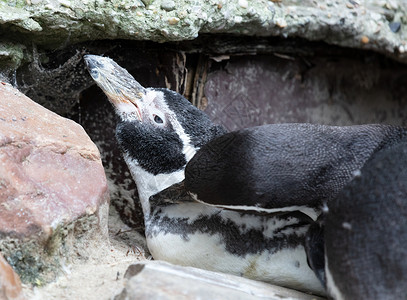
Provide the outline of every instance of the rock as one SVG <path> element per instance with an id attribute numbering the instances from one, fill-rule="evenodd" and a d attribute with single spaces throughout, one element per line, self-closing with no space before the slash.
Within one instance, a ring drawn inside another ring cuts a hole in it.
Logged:
<path id="1" fill-rule="evenodd" d="M 21 300 L 25 298 L 22 295 L 22 289 L 21 282 L 19 277 L 3 257 L 0 252 L 0 300 Z"/>
<path id="2" fill-rule="evenodd" d="M 98 150 L 81 126 L 70 120 L 61 117 L 37 104 L 7 84 L 0 83 L 0 250 L 8 261 L 20 275 L 23 281 L 39 284 L 52 278 L 59 270 L 61 265 L 72 255 L 79 255 L 85 257 L 91 243 L 98 240 L 107 240 L 107 217 L 109 201 L 106 179 Z"/>
<path id="3" fill-rule="evenodd" d="M 168 23 L 171 25 L 175 25 L 179 23 L 180 19 L 177 17 L 171 17 L 168 19 Z"/>
<path id="4" fill-rule="evenodd" d="M 232 57 L 224 68 L 220 68 L 221 63 L 212 62 L 212 66 L 215 71 L 209 73 L 204 87 L 205 103 L 198 103 L 215 123 L 221 124 L 230 130 L 234 130 L 263 124 L 280 123 L 314 123 L 330 125 L 346 125 L 380 123 L 405 126 L 407 118 L 407 111 L 404 106 L 407 101 L 407 86 L 402 83 L 407 81 L 407 70 L 405 66 L 400 64 L 394 64 L 388 68 L 383 68 L 383 61 L 373 54 L 364 53 L 359 56 L 355 52 L 351 52 L 345 57 L 336 56 L 335 61 L 323 55 L 317 55 L 309 60 L 313 62 L 312 68 L 302 72 L 303 63 L 296 59 L 292 59 L 288 56 L 276 57 L 259 55 L 255 56 Z"/>
<path id="5" fill-rule="evenodd" d="M 82 58 L 86 52 L 82 51 L 78 51 L 66 61 L 58 62 L 56 68 L 43 67 L 40 56 L 34 51 L 32 62 L 23 68 L 20 68 L 18 72 L 14 73 L 14 79 L 7 81 L 14 83 L 14 87 L 18 85 L 18 89 L 31 99 L 50 110 L 64 116 L 78 103 L 79 94 L 81 90 L 92 85 L 88 74 L 85 73 L 86 70 Z M 61 94 L 64 97 L 61 99 Z M 48 101 L 41 99 L 48 99 Z"/>
<path id="6" fill-rule="evenodd" d="M 390 28 L 392 32 L 396 33 L 400 30 L 401 26 L 401 23 L 399 22 L 393 22 L 389 23 L 389 28 Z"/>
<path id="7" fill-rule="evenodd" d="M 174 1 L 170 0 L 163 0 L 160 7 L 162 7 L 160 8 L 167 11 L 171 11 L 175 9 L 176 7 L 176 5 Z"/>
<path id="8" fill-rule="evenodd" d="M 2 42 L 4 43 L 0 43 L 0 66 L 12 69 L 14 67 L 18 66 L 23 63 L 22 62 L 24 57 L 24 54 L 25 46 L 21 44 L 17 44 L 9 42 Z"/>
<path id="9" fill-rule="evenodd" d="M 375 50 L 407 62 L 407 55 L 393 50 L 400 47 L 407 39 L 407 31 L 400 30 L 396 35 L 387 24 L 397 15 L 404 16 L 407 12 L 407 6 L 396 0 L 392 5 L 383 6 L 383 0 L 362 1 L 349 3 L 332 0 L 315 1 L 311 4 L 303 1 L 290 2 L 265 0 L 213 1 L 182 0 L 177 2 L 170 0 L 138 1 L 5 1 L 0 2 L 0 29 L 3 33 L 2 42 L 12 41 L 18 45 L 30 46 L 34 43 L 44 48 L 50 49 L 63 47 L 69 44 L 104 39 L 149 40 L 160 42 L 190 40 L 203 33 L 216 34 L 228 34 L 252 36 L 277 36 L 285 38 L 301 38 L 313 41 L 321 41 L 340 46 Z M 185 15 L 182 26 L 173 26 L 166 21 L 180 14 Z M 371 41 L 367 44 L 359 43 L 362 36 L 366 36 Z M 31 54 L 28 50 L 24 56 L 29 61 Z M 401 18 L 401 25 L 405 26 L 407 19 Z M 10 56 L 10 60 L 19 61 Z M 187 7 L 187 14 L 183 13 Z"/>
<path id="10" fill-rule="evenodd" d="M 322 298 L 306 294 L 293 290 L 247 279 L 241 277 L 213 272 L 190 267 L 175 266 L 165 262 L 157 261 L 143 262 L 131 265 L 124 275 L 128 280 L 122 292 L 114 298 L 115 300 L 136 299 L 158 299 L 162 300 L 179 299 L 229 299 L 233 300 L 242 299 L 269 299 L 273 300 L 284 299 L 292 299 L 317 300 Z"/>

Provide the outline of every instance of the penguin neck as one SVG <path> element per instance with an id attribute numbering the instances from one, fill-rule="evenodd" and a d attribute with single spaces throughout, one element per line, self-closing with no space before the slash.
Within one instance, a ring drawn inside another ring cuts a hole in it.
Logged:
<path id="1" fill-rule="evenodd" d="M 134 180 L 137 186 L 138 193 L 143 212 L 145 222 L 148 222 L 151 212 L 151 208 L 150 197 L 171 186 L 182 181 L 185 177 L 184 172 L 184 168 L 168 174 L 159 174 L 155 175 L 147 171 L 142 168 L 135 162 L 127 156 L 125 156 L 125 160 L 128 166 Z"/>

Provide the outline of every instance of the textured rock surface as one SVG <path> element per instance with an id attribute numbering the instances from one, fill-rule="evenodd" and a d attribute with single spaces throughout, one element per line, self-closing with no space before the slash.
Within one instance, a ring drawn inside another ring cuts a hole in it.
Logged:
<path id="1" fill-rule="evenodd" d="M 85 252 L 89 243 L 100 238 L 106 238 L 107 228 L 108 194 L 105 175 L 98 150 L 80 126 L 74 122 L 60 117 L 37 104 L 7 84 L 1 83 L 0 89 L 0 249 L 9 262 L 20 275 L 23 281 L 30 281 L 38 284 L 45 280 L 47 271 L 57 271 L 60 265 L 60 255 L 67 257 L 74 252 L 80 256 L 82 248 Z"/>
<path id="2" fill-rule="evenodd" d="M 19 277 L 3 257 L 0 252 L 0 300 L 21 300 L 23 299 L 21 282 Z"/>
<path id="3" fill-rule="evenodd" d="M 358 55 L 337 57 L 318 55 L 304 59 L 297 56 L 276 57 L 263 55 L 232 57 L 222 69 L 216 67 L 219 63 L 213 62 L 205 86 L 204 91 L 206 99 L 205 111 L 215 122 L 223 125 L 231 130 L 271 123 L 290 123 L 303 122 L 333 125 L 345 125 L 379 123 L 407 126 L 407 112 L 405 108 L 407 101 L 407 66 L 384 60 L 376 55 L 366 53 Z"/>
<path id="4" fill-rule="evenodd" d="M 407 21 L 406 17 L 407 7 L 404 1 L 386 0 L 364 1 L 339 1 L 335 0 L 315 1 L 300 1 L 236 0 L 232 1 L 214 0 L 206 1 L 186 0 L 176 1 L 160 0 L 144 1 L 98 0 L 94 1 L 64 0 L 55 1 L 47 0 L 16 0 L 0 2 L 0 29 L 3 33 L 3 45 L 0 55 L 0 60 L 16 65 L 22 60 L 21 53 L 27 53 L 25 47 L 33 42 L 43 47 L 52 48 L 62 47 L 73 43 L 101 39 L 129 39 L 162 41 L 176 41 L 194 39 L 201 33 L 227 33 L 245 35 L 299 37 L 311 40 L 319 40 L 338 45 L 379 51 L 406 61 L 407 57 Z"/>
<path id="5" fill-rule="evenodd" d="M 222 299 L 229 300 L 244 299 L 268 299 L 272 300 L 289 299 L 317 300 L 322 298 L 305 294 L 300 292 L 276 286 L 250 280 L 235 276 L 207 271 L 189 267 L 184 267 L 172 265 L 161 261 L 155 261 L 153 262 L 145 262 L 132 265 L 127 269 L 125 276 L 128 280 L 124 289 L 115 299 L 117 300 L 134 299 L 164 299 L 168 300 L 173 299 Z"/>

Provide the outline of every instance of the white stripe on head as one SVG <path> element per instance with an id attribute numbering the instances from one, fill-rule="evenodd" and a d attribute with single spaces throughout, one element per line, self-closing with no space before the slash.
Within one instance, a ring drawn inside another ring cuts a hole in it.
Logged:
<path id="1" fill-rule="evenodd" d="M 181 182 L 184 178 L 184 166 L 180 169 L 171 173 L 164 173 L 155 175 L 143 169 L 135 159 L 131 158 L 127 155 L 124 155 L 124 158 L 136 183 L 145 218 L 148 218 L 150 211 L 150 207 L 149 198 L 152 196 L 174 184 Z M 147 111 L 156 109 L 163 113 L 171 124 L 173 129 L 182 141 L 183 147 L 182 152 L 185 156 L 187 162 L 193 157 L 198 149 L 193 146 L 189 135 L 187 134 L 178 120 L 175 114 L 168 106 L 164 99 L 164 93 L 153 89 L 146 89 L 146 94 L 143 99 L 143 106 Z M 157 106 L 155 108 L 151 107 L 153 105 Z"/>
<path id="2" fill-rule="evenodd" d="M 168 106 L 164 98 L 164 93 L 161 91 L 157 91 L 152 89 L 148 89 L 145 98 L 146 104 L 149 105 L 154 101 L 159 105 L 160 109 L 168 115 L 169 120 L 175 131 L 181 140 L 183 144 L 183 153 L 185 156 L 187 163 L 194 156 L 199 148 L 196 148 L 192 145 L 190 136 L 187 134 L 178 120 L 175 114 Z"/>

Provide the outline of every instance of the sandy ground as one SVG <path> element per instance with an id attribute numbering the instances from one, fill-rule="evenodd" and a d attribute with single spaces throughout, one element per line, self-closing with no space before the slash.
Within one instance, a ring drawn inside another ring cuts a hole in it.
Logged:
<path id="1" fill-rule="evenodd" d="M 88 300 L 114 299 L 114 297 L 122 292 L 125 282 L 124 275 L 130 264 L 152 258 L 147 251 L 145 238 L 136 231 L 131 229 L 120 220 L 115 210 L 111 209 L 109 216 L 109 241 L 102 241 L 97 243 L 89 249 L 90 257 L 86 259 L 82 258 L 75 259 L 64 265 L 62 274 L 54 281 L 44 286 L 36 287 L 25 285 L 23 291 L 26 298 L 30 300 L 69 299 L 81 299 Z M 289 297 L 280 295 L 281 288 L 277 287 L 272 297 L 266 299 L 309 299 L 310 297 L 304 294 L 304 297 Z M 315 299 L 321 299 L 316 296 Z"/>
<path id="2" fill-rule="evenodd" d="M 112 299 L 123 290 L 124 284 L 123 276 L 129 265 L 138 261 L 149 259 L 149 254 L 145 252 L 146 247 L 145 240 L 140 234 L 123 224 L 118 217 L 112 208 L 109 217 L 109 236 L 110 240 L 94 246 L 94 249 L 90 249 L 91 257 L 87 259 L 76 259 L 65 265 L 63 269 L 63 273 L 53 282 L 41 287 L 36 287 L 24 286 L 24 293 L 27 299 L 41 300 L 46 299 Z"/>

